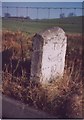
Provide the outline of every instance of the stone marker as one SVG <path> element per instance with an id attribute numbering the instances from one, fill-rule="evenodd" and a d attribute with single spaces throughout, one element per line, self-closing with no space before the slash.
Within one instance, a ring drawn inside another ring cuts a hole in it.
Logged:
<path id="1" fill-rule="evenodd" d="M 66 46 L 67 46 L 67 36 L 66 38 L 65 33 L 61 28 L 57 27 L 53 27 L 55 28 L 51 28 L 37 34 L 36 33 L 34 37 L 33 38 L 33 49 L 31 63 L 31 75 L 30 79 L 40 81 L 40 82 L 45 84 L 50 82 L 55 79 L 63 76 L 64 69 L 65 65 Z"/>

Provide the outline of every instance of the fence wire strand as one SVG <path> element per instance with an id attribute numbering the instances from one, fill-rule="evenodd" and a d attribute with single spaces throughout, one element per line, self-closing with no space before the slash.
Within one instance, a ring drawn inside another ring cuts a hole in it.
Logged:
<path id="1" fill-rule="evenodd" d="M 2 10 L 3 14 L 3 17 L 8 17 L 4 15 L 7 13 L 11 14 L 10 15 L 10 17 L 16 17 L 14 16 L 18 17 L 22 17 L 21 16 L 24 18 L 30 17 L 32 19 L 42 19 L 42 15 L 43 17 L 45 15 L 44 19 L 50 19 L 55 18 L 58 16 L 54 16 L 52 12 L 50 11 L 55 10 L 53 11 L 57 13 L 56 14 L 59 14 L 58 18 L 60 18 L 60 14 L 64 13 L 65 14 L 69 11 L 68 15 L 69 13 L 73 13 L 73 15 L 78 16 L 81 14 L 82 14 L 82 9 L 84 8 L 47 8 L 43 7 L 45 8 L 39 7 L 19 7 L 15 6 L 17 7 L 8 6 L 4 6 L 2 7 L 3 11 Z M 59 10 L 60 10 L 59 13 L 56 12 Z M 66 12 L 64 12 L 65 9 Z M 31 15 L 32 13 L 33 17 Z M 13 12 L 16 11 L 15 13 Z M 45 13 L 44 11 L 45 9 Z M 36 14 L 35 12 L 36 10 Z M 67 15 L 66 17 L 68 17 Z M 40 11 L 41 10 L 43 11 Z M 21 12 L 22 11 L 24 12 Z M 32 11 L 34 12 L 31 12 Z M 77 12 L 78 11 L 80 12 Z"/>

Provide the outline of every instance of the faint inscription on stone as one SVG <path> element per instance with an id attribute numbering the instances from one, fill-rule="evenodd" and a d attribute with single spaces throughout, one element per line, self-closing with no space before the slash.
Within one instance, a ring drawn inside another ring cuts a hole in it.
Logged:
<path id="1" fill-rule="evenodd" d="M 55 28 L 51 28 L 37 34 L 33 37 L 33 50 L 32 54 L 31 69 L 31 79 L 37 80 L 41 82 L 42 83 L 48 83 L 54 79 L 58 78 L 59 77 L 63 76 L 64 69 L 65 63 L 65 59 L 67 43 L 67 36 L 66 38 L 65 33 L 61 28 L 57 27 L 53 27 Z"/>

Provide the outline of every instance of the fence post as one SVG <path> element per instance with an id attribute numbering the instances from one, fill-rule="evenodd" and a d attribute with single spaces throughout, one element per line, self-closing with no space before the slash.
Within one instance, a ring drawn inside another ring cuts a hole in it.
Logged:
<path id="1" fill-rule="evenodd" d="M 16 7 L 16 17 L 18 17 L 18 7 Z"/>
<path id="2" fill-rule="evenodd" d="M 30 16 L 28 14 L 28 7 L 26 7 L 26 17 Z"/>
<path id="3" fill-rule="evenodd" d="M 48 20 L 50 17 L 50 8 L 48 8 Z"/>

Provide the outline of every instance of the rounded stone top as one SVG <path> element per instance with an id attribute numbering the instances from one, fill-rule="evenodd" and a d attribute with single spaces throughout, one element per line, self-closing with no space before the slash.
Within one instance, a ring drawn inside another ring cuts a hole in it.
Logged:
<path id="1" fill-rule="evenodd" d="M 57 36 L 55 35 L 64 34 L 65 36 L 65 33 L 63 29 L 59 27 L 51 27 L 53 28 L 49 28 L 45 30 L 38 33 L 40 35 L 44 38 L 47 36 L 52 37 L 52 35 Z"/>
<path id="2" fill-rule="evenodd" d="M 43 41 L 47 42 L 48 41 L 57 41 L 55 40 L 59 41 L 60 44 L 65 38 L 66 41 L 66 36 L 64 30 L 62 28 L 58 27 L 51 27 L 53 28 L 49 28 L 44 30 L 40 32 L 35 34 L 33 38 L 33 40 L 34 40 L 38 41 L 36 40 L 40 41 L 39 40 L 43 42 Z"/>

